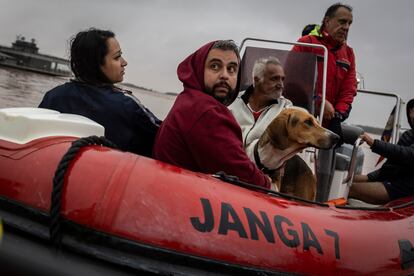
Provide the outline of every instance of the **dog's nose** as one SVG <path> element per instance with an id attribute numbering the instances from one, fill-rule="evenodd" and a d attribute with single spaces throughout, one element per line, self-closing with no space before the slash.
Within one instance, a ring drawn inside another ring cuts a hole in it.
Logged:
<path id="1" fill-rule="evenodd" d="M 318 142 L 316 147 L 320 149 L 329 149 L 335 146 L 341 140 L 339 135 L 338 135 L 331 131 L 327 129 L 325 129 L 325 134 Z"/>
<path id="2" fill-rule="evenodd" d="M 341 137 L 337 134 L 332 132 L 332 137 L 333 141 L 338 142 L 340 138 Z"/>
<path id="3" fill-rule="evenodd" d="M 332 145 L 336 145 L 340 140 L 340 136 L 335 133 L 332 132 L 331 135 L 331 139 L 330 137 L 332 144 Z"/>

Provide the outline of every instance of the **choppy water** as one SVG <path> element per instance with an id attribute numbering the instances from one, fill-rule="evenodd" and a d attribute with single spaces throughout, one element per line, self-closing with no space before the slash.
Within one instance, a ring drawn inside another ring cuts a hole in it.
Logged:
<path id="1" fill-rule="evenodd" d="M 40 102 L 45 92 L 58 85 L 63 83 L 68 79 L 44 75 L 21 70 L 3 67 L 0 67 L 0 108 L 13 107 L 36 107 Z"/>

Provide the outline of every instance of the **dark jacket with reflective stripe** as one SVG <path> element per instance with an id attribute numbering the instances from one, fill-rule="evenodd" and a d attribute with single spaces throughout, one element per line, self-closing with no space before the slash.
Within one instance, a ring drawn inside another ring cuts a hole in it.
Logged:
<path id="1" fill-rule="evenodd" d="M 391 182 L 392 186 L 402 194 L 407 195 L 414 195 L 414 132 L 413 125 L 408 116 L 408 110 L 414 106 L 414 100 L 411 100 L 407 105 L 407 116 L 411 129 L 403 133 L 397 144 L 392 144 L 376 139 L 371 148 L 372 151 L 387 158 L 387 160 L 380 169 L 379 169 L 367 175 L 370 181 L 387 181 Z"/>
<path id="2" fill-rule="evenodd" d="M 130 92 L 123 91 L 114 87 L 108 86 L 98 87 L 72 81 L 56 87 L 47 93 L 38 107 L 52 109 L 64 113 L 78 114 L 86 117 L 104 126 L 105 130 L 105 137 L 117 145 L 121 150 L 128 151 L 147 156 L 151 156 L 154 140 L 161 121 L 140 103 L 136 98 L 134 99 Z"/>

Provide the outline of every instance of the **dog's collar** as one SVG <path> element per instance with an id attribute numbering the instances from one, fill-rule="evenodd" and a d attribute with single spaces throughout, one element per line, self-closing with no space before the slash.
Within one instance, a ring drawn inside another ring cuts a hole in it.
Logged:
<path id="1" fill-rule="evenodd" d="M 268 174 L 272 173 L 284 166 L 284 163 L 279 167 L 275 169 L 270 169 L 265 166 L 261 161 L 258 152 L 258 148 L 259 142 L 257 142 L 254 147 L 254 156 L 255 162 L 257 166 L 263 173 Z"/>

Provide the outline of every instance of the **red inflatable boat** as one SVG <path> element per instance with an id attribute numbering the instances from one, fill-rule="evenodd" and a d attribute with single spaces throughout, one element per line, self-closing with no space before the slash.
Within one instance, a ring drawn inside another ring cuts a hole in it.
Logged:
<path id="1" fill-rule="evenodd" d="M 57 115 L 46 112 L 32 116 L 30 110 L 18 111 L 0 110 L 0 186 L 0 215 L 5 225 L 50 241 L 50 246 L 60 250 L 68 249 L 131 268 L 148 272 L 196 275 L 204 273 L 245 275 L 288 274 L 325 275 L 406 275 L 414 273 L 414 198 L 409 198 L 380 207 L 370 208 L 359 208 L 309 202 L 258 188 L 224 175 L 213 176 L 192 172 L 157 161 L 112 148 L 106 141 L 96 137 L 81 139 L 72 136 L 87 134 L 99 134 L 103 130 L 80 124 L 76 127 L 81 133 L 70 135 L 61 134 L 49 136 L 38 130 L 51 124 L 50 117 Z M 27 133 L 21 133 L 17 125 L 25 124 L 38 126 Z M 72 116 L 63 123 L 62 129 L 70 128 L 75 120 Z"/>

